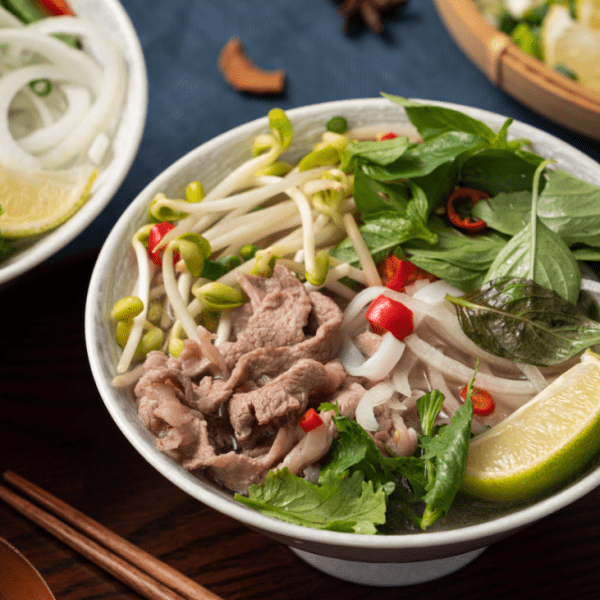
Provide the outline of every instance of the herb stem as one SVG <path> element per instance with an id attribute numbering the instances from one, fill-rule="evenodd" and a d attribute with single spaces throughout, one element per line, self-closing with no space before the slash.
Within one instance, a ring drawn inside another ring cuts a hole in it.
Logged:
<path id="1" fill-rule="evenodd" d="M 537 222 L 537 206 L 539 194 L 539 182 L 542 173 L 548 164 L 555 162 L 550 159 L 540 163 L 534 174 L 533 183 L 532 208 L 531 219 L 531 245 L 530 250 L 531 254 L 530 259 L 530 264 L 528 278 L 531 280 L 535 280 L 535 270 L 536 262 L 535 258 L 536 252 Z"/>

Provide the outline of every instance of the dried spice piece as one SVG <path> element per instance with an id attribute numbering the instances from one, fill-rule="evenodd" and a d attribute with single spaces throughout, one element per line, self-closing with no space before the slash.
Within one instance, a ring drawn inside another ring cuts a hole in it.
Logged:
<path id="1" fill-rule="evenodd" d="M 390 13 L 397 7 L 406 3 L 408 0 L 342 0 L 339 4 L 339 11 L 344 17 L 343 30 L 348 31 L 350 27 L 350 23 L 356 18 L 361 19 L 374 34 L 382 36 L 384 29 L 383 19 L 385 15 Z"/>
<path id="2" fill-rule="evenodd" d="M 223 48 L 219 55 L 218 62 L 219 68 L 227 82 L 236 90 L 257 94 L 279 94 L 283 92 L 285 83 L 285 70 L 266 71 L 257 67 L 247 55 L 239 38 L 233 36 Z"/>

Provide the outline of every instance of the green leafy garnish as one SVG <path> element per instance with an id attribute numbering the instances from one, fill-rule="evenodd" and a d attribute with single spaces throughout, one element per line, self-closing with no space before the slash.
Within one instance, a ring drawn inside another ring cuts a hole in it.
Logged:
<path id="1" fill-rule="evenodd" d="M 577 306 L 563 298 L 555 292 L 528 279 L 508 277 L 488 282 L 481 287 L 461 297 L 446 296 L 456 307 L 460 324 L 467 336 L 482 348 L 495 355 L 519 362 L 540 366 L 547 366 L 563 362 L 589 347 L 600 342 L 600 323 L 588 318 Z"/>
<path id="2" fill-rule="evenodd" d="M 294 524 L 335 531 L 366 534 L 377 533 L 376 525 L 385 523 L 385 495 L 382 489 L 375 489 L 371 482 L 366 482 L 359 470 L 349 477 L 331 472 L 324 474 L 319 485 L 313 484 L 292 474 L 285 468 L 268 474 L 263 484 L 251 486 L 247 497 L 236 494 L 237 500 L 266 514 Z"/>

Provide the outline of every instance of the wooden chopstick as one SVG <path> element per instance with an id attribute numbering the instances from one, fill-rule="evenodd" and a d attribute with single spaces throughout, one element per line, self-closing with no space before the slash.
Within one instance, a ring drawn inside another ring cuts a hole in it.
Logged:
<path id="1" fill-rule="evenodd" d="M 145 551 L 129 542 L 94 520 L 20 476 L 10 471 L 5 471 L 4 476 L 6 481 L 31 498 L 78 529 L 71 527 L 59 519 L 0 484 L 0 498 L 31 520 L 142 595 L 150 600 L 222 600 L 221 598 Z"/>

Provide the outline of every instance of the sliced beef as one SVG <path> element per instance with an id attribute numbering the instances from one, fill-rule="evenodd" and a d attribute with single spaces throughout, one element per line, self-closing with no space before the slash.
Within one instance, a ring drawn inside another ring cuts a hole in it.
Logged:
<path id="1" fill-rule="evenodd" d="M 345 377 L 345 373 L 339 361 L 325 365 L 311 359 L 302 359 L 270 382 L 250 392 L 234 394 L 229 403 L 229 416 L 237 439 L 243 441 L 251 435 L 253 424 L 265 425 L 275 421 L 297 422 L 307 407 L 310 393 L 325 396 L 334 392 L 341 384 Z"/>
<path id="2" fill-rule="evenodd" d="M 304 340 L 304 332 L 312 307 L 311 300 L 303 285 L 283 267 L 276 265 L 273 278 L 245 276 L 239 282 L 250 298 L 253 311 L 245 327 L 238 336 L 235 342 L 222 344 L 220 348 L 229 369 L 233 369 L 242 356 L 258 348 L 291 346 Z"/>
<path id="3" fill-rule="evenodd" d="M 139 414 L 146 427 L 156 434 L 158 447 L 191 471 L 205 470 L 228 488 L 243 493 L 254 483 L 262 481 L 270 468 L 283 463 L 292 448 L 298 446 L 288 462 L 296 470 L 305 468 L 307 452 L 300 447 L 298 420 L 307 407 L 332 398 L 348 378 L 336 357 L 341 345 L 340 327 L 343 315 L 334 301 L 318 292 L 307 293 L 303 285 L 285 268 L 277 265 L 271 278 L 245 276 L 239 281 L 251 302 L 232 313 L 232 330 L 235 334 L 234 341 L 222 343 L 219 348 L 227 363 L 227 371 L 221 371 L 203 355 L 200 345 L 192 340 L 185 340 L 184 349 L 176 360 L 156 351 L 149 353 L 144 364 L 144 373 L 135 387 Z M 346 390 L 347 395 L 360 393 L 358 389 Z M 335 434 L 331 432 L 320 441 L 328 439 Z"/>

